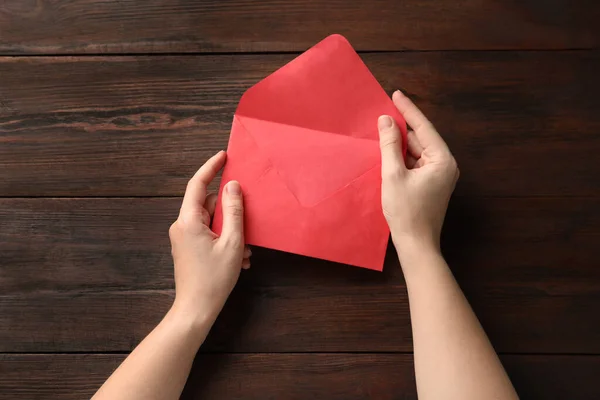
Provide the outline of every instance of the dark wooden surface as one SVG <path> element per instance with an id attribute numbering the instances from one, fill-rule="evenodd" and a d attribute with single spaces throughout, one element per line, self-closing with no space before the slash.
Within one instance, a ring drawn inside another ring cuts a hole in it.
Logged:
<path id="1" fill-rule="evenodd" d="M 198 356 L 182 399 L 247 399 L 286 398 L 302 400 L 309 398 L 346 399 L 416 399 L 412 354 L 348 354 L 344 353 L 298 354 L 231 354 L 227 355 L 205 354 Z M 0 400 L 19 398 L 42 400 L 55 397 L 65 400 L 72 400 L 84 398 L 94 391 L 123 359 L 125 355 L 96 354 L 92 355 L 19 355 L 0 355 L 0 385 L 10 391 L 0 393 Z M 594 373 L 600 368 L 598 357 L 580 356 L 508 355 L 500 357 L 523 399 L 557 399 L 586 400 L 599 398 L 600 388 L 588 383 L 598 378 Z"/>
<path id="2" fill-rule="evenodd" d="M 285 353 L 281 354 L 199 354 L 182 399 L 245 399 L 286 398 L 302 400 L 309 398 L 345 399 L 416 399 L 412 354 L 354 354 L 340 353 L 296 354 Z M 65 400 L 80 400 L 93 392 L 123 359 L 126 355 L 96 354 L 24 355 L 0 354 L 0 386 L 9 390 L 0 393 L 0 400 L 19 398 L 35 400 L 58 398 Z M 588 400 L 600 397 L 600 387 L 588 383 L 596 379 L 600 361 L 597 357 L 582 356 L 504 355 L 501 359 L 523 399 L 555 399 Z"/>
<path id="3" fill-rule="evenodd" d="M 226 0 L 183 1 L 179 0 L 115 1 L 91 0 L 40 0 L 34 1 L 4 0 L 0 16 L 0 52 L 7 54 L 76 53 L 234 52 L 253 51 L 301 51 L 333 32 L 344 34 L 361 50 L 377 50 L 522 49 L 590 48 L 600 45 L 600 33 L 597 28 L 597 18 L 600 8 L 596 0 L 509 0 L 505 1 L 483 0 L 450 1 L 392 0 L 372 0 L 367 4 L 361 0 L 274 0 L 264 1 Z"/>
<path id="4" fill-rule="evenodd" d="M 187 178 L 214 152 L 226 147 L 230 122 L 239 97 L 247 88 L 325 36 L 335 32 L 347 35 L 387 92 L 400 87 L 429 115 L 447 140 L 461 167 L 461 179 L 450 205 L 443 238 L 444 254 L 483 324 L 523 399 L 592 399 L 600 397 L 600 248 L 600 75 L 600 30 L 596 27 L 600 3 L 591 0 L 465 1 L 378 0 L 367 5 L 361 1 L 199 1 L 6 0 L 0 3 L 0 399 L 72 399 L 89 397 L 162 315 L 174 297 L 167 228 L 176 215 Z M 416 399 L 408 306 L 404 282 L 393 248 L 389 249 L 383 274 L 264 249 L 254 249 L 253 268 L 244 274 L 197 360 L 183 398 Z"/>
<path id="5" fill-rule="evenodd" d="M 247 88 L 295 56 L 294 55 L 260 55 L 123 57 L 0 57 L 0 76 L 4 77 L 0 97 L 3 109 L 0 124 L 7 140 L 0 149 L 0 190 L 4 196 L 148 196 L 182 195 L 188 177 L 210 156 L 227 145 L 229 128 L 238 100 Z M 398 87 L 404 89 L 439 127 L 461 164 L 461 179 L 456 193 L 472 196 L 592 196 L 600 192 L 596 156 L 600 151 L 597 133 L 600 128 L 600 82 L 597 78 L 600 67 L 600 53 L 588 51 L 528 52 L 433 52 L 365 54 L 363 58 L 388 92 Z"/>

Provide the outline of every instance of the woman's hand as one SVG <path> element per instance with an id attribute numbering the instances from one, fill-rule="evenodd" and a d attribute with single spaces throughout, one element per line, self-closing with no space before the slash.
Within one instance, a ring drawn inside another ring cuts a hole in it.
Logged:
<path id="1" fill-rule="evenodd" d="M 241 269 L 249 267 L 249 251 L 244 248 L 243 223 L 243 200 L 239 183 L 234 181 L 228 183 L 223 192 L 223 225 L 221 238 L 209 229 L 210 221 L 216 202 L 216 195 L 207 195 L 207 186 L 223 166 L 226 159 L 226 152 L 219 152 L 204 164 L 189 182 L 186 191 L 178 219 L 172 225 L 169 231 L 175 268 L 176 299 L 172 308 L 158 325 L 134 350 L 104 384 L 94 396 L 96 400 L 171 399 L 180 398 L 195 356 L 236 283 Z"/>
<path id="2" fill-rule="evenodd" d="M 436 399 L 442 398 L 463 399 L 519 399 L 493 348 L 441 254 L 439 246 L 441 230 L 449 200 L 459 176 L 457 165 L 446 144 L 426 117 L 407 97 L 398 91 L 393 96 L 394 103 L 412 129 L 408 133 L 408 153 L 405 161 L 402 156 L 400 131 L 390 116 L 381 116 L 378 121 L 382 159 L 382 206 L 397 250 L 407 287 L 413 336 L 415 374 L 419 398 Z"/>
<path id="3" fill-rule="evenodd" d="M 382 204 L 385 217 L 389 225 L 394 243 L 399 252 L 418 243 L 431 246 L 439 252 L 439 245 L 441 230 L 449 200 L 459 176 L 457 164 L 446 144 L 431 123 L 415 105 L 399 91 L 395 91 L 392 98 L 394 103 L 409 125 L 408 138 L 408 153 L 405 161 L 402 155 L 400 130 L 390 116 L 380 116 L 378 123 L 382 156 Z"/>
<path id="4" fill-rule="evenodd" d="M 238 279 L 241 269 L 249 268 L 250 250 L 244 247 L 243 218 L 243 200 L 240 184 L 235 181 L 228 182 L 223 191 L 223 229 L 220 237 L 210 230 L 210 224 L 218 196 L 213 194 L 207 195 L 207 187 L 225 163 L 226 153 L 221 151 L 206 162 L 196 173 L 188 183 L 178 219 L 173 223 L 169 231 L 175 270 L 176 297 L 173 309 L 178 313 L 183 313 L 186 317 L 202 323 L 216 319 Z"/>

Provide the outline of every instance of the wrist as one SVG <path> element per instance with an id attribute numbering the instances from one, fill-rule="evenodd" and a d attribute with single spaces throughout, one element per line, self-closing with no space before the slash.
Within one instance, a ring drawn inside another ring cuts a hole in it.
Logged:
<path id="1" fill-rule="evenodd" d="M 186 349 L 187 353 L 192 354 L 196 353 L 206 338 L 212 325 L 208 320 L 203 322 L 193 317 L 176 306 L 174 304 L 155 329 L 158 335 L 172 343 L 177 343 L 177 348 Z"/>
<path id="2" fill-rule="evenodd" d="M 427 264 L 426 260 L 433 258 L 441 258 L 442 256 L 439 242 L 440 241 L 431 236 L 396 235 L 395 235 L 392 234 L 392 239 L 398 255 L 400 263 L 405 274 L 409 270 Z"/>
<path id="3" fill-rule="evenodd" d="M 184 302 L 176 298 L 171 308 L 167 314 L 171 322 L 185 329 L 188 329 L 196 333 L 208 332 L 214 323 L 218 314 L 218 312 Z"/>
<path id="4" fill-rule="evenodd" d="M 428 253 L 441 254 L 440 243 L 439 239 L 434 236 L 436 235 L 428 234 L 423 234 L 421 235 L 396 233 L 392 232 L 391 235 L 393 243 L 399 255 L 401 254 L 419 254 Z"/>

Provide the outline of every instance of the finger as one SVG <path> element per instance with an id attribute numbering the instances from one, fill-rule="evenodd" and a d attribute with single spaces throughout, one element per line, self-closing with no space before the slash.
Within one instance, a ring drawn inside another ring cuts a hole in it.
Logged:
<path id="1" fill-rule="evenodd" d="M 221 151 L 209 159 L 195 174 L 188 183 L 182 204 L 180 214 L 191 214 L 198 213 L 199 209 L 202 208 L 205 202 L 207 186 L 214 178 L 218 172 L 223 167 L 226 157 L 225 151 Z"/>
<path id="2" fill-rule="evenodd" d="M 211 193 L 207 196 L 205 203 L 204 202 L 204 207 L 208 212 L 211 218 L 212 217 L 213 217 L 216 206 L 216 205 L 218 198 L 217 194 Z"/>
<path id="3" fill-rule="evenodd" d="M 394 103 L 409 125 L 414 131 L 422 146 L 425 148 L 432 146 L 447 146 L 432 124 L 412 101 L 401 92 L 397 90 L 392 97 Z"/>
<path id="4" fill-rule="evenodd" d="M 247 246 L 245 246 L 244 249 L 243 258 L 250 258 L 252 254 L 251 249 Z"/>
<path id="5" fill-rule="evenodd" d="M 246 270 L 250 268 L 251 264 L 249 259 L 243 259 L 241 266 L 242 268 Z"/>
<path id="6" fill-rule="evenodd" d="M 392 117 L 385 115 L 381 115 L 378 120 L 378 126 L 380 141 L 380 145 L 382 161 L 382 174 L 385 176 L 390 174 L 403 173 L 406 169 L 402 153 L 402 137 L 399 129 Z"/>
<path id="7" fill-rule="evenodd" d="M 243 198 L 240 184 L 236 181 L 230 181 L 224 186 L 222 203 L 223 205 L 223 224 L 221 238 L 227 245 L 231 245 L 235 247 L 239 246 L 243 244 Z"/>
<path id="8" fill-rule="evenodd" d="M 408 130 L 407 135 L 407 150 L 408 154 L 412 155 L 415 159 L 419 159 L 421 157 L 423 150 L 423 148 L 421 144 L 416 136 L 415 132 L 412 130 Z"/>

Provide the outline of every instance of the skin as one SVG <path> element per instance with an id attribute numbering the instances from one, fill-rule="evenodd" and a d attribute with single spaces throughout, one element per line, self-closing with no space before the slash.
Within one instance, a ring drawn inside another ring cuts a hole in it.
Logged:
<path id="1" fill-rule="evenodd" d="M 223 230 L 220 238 L 209 229 L 210 217 L 215 211 L 216 195 L 207 195 L 207 187 L 226 161 L 226 152 L 219 152 L 204 164 L 188 183 L 178 218 L 169 230 L 174 262 L 176 294 L 174 304 L 160 323 L 134 350 L 92 398 L 98 400 L 156 400 L 179 399 L 192 365 L 193 360 L 238 279 L 241 269 L 249 267 L 250 251 L 244 247 L 243 226 L 243 200 L 239 182 L 231 181 L 225 186 L 223 197 Z"/>
<path id="2" fill-rule="evenodd" d="M 400 131 L 391 117 L 382 115 L 378 121 L 382 159 L 382 205 L 407 283 L 414 341 L 415 369 L 418 395 L 421 400 L 518 399 L 517 395 L 494 350 L 440 252 L 440 234 L 448 203 L 459 175 L 457 165 L 446 144 L 429 121 L 409 99 L 398 91 L 393 94 L 393 101 L 409 125 L 407 158 L 402 157 Z M 178 218 L 169 231 L 174 262 L 176 291 L 175 303 L 160 323 L 135 349 L 95 394 L 94 400 L 174 400 L 180 397 L 195 356 L 236 283 L 241 270 L 250 267 L 250 251 L 244 246 L 243 227 L 243 200 L 239 182 L 228 182 L 223 193 L 223 230 L 220 238 L 209 229 L 216 202 L 216 195 L 207 195 L 207 187 L 225 163 L 226 153 L 219 152 L 203 165 L 189 182 Z"/>
<path id="3" fill-rule="evenodd" d="M 440 251 L 440 235 L 449 200 L 459 176 L 457 164 L 446 144 L 431 123 L 407 97 L 398 91 L 393 94 L 393 101 L 410 127 L 408 134 L 408 154 L 405 162 L 401 156 L 401 132 L 389 116 L 380 117 L 378 123 L 382 156 L 382 205 L 400 261 L 407 285 L 414 345 L 415 370 L 418 395 L 421 400 L 438 399 L 450 400 L 505 399 L 519 399 L 492 346 L 451 272 Z"/>

